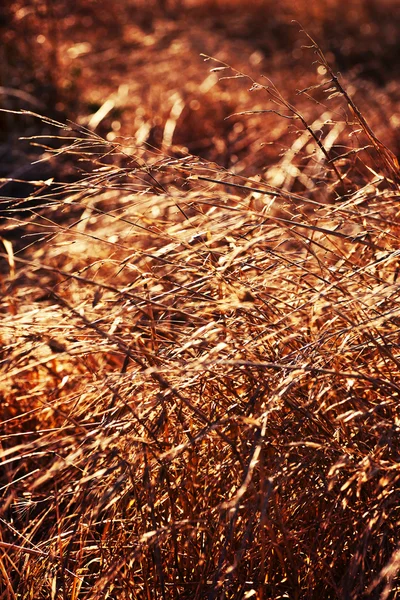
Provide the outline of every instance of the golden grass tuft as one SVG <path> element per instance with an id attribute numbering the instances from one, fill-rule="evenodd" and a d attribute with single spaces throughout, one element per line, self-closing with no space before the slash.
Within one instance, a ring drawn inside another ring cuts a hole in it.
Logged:
<path id="1" fill-rule="evenodd" d="M 399 170 L 396 157 L 379 139 L 314 40 L 307 39 L 319 67 L 315 88 L 307 87 L 295 102 L 268 79 L 251 76 L 220 61 L 207 62 L 227 95 L 215 139 L 226 145 L 220 152 L 189 154 L 186 144 L 195 121 L 186 96 L 159 121 L 160 146 L 115 136 L 104 137 L 83 126 L 44 119 L 46 133 L 44 159 L 72 161 L 81 172 L 66 185 L 37 181 L 24 209 L 7 201 L 3 224 L 0 391 L 2 400 L 0 507 L 0 599 L 218 599 L 267 598 L 364 600 L 399 597 L 399 405 L 400 380 L 399 323 Z M 219 97 L 215 88 L 210 95 L 192 94 L 203 116 L 197 141 L 210 139 L 211 103 Z M 271 123 L 272 146 L 267 144 L 265 123 Z M 13 230 L 22 235 L 10 242 Z M 225 164 L 215 161 L 225 153 Z"/>

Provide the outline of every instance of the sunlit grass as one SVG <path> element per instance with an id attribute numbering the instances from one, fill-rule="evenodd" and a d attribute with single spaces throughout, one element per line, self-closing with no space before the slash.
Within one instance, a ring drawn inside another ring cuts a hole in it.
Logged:
<path id="1" fill-rule="evenodd" d="M 3 205 L 0 389 L 3 401 L 1 442 L 0 589 L 3 598 L 163 598 L 282 598 L 339 599 L 396 598 L 399 590 L 399 321 L 399 177 L 397 160 L 376 127 L 376 113 L 359 109 L 356 89 L 350 91 L 317 45 L 303 34 L 314 67 L 282 88 L 264 72 L 256 57 L 221 56 L 192 66 L 200 87 L 189 87 L 189 73 L 179 73 L 183 91 L 168 99 L 162 87 L 136 114 L 124 95 L 131 137 L 116 135 L 125 128 L 118 106 L 123 90 L 114 95 L 111 119 L 102 102 L 72 124 L 8 112 L 11 119 L 25 118 L 42 160 L 76 169 L 67 184 L 36 178 L 31 196 Z M 155 44 L 164 40 L 154 21 Z M 208 4 L 221 11 L 222 2 Z"/>

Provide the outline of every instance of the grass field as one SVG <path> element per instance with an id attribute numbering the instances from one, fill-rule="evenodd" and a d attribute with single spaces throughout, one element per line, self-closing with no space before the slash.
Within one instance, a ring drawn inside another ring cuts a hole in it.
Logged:
<path id="1" fill-rule="evenodd" d="M 8 0 L 0 15 L 1 36 L 0 97 L 1 150 L 0 265 L 1 284 L 0 441 L 0 600 L 181 599 L 393 600 L 400 597 L 400 279 L 400 167 L 399 39 L 400 7 L 395 0 L 322 0 L 318 3 L 227 0 L 151 2 L 124 0 L 117 4 L 80 0 L 72 8 L 61 2 Z"/>

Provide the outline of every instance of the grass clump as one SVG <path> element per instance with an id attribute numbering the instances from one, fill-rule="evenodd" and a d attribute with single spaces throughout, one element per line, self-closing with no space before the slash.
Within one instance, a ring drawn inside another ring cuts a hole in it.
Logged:
<path id="1" fill-rule="evenodd" d="M 1 443 L 1 593 L 3 598 L 230 598 L 397 598 L 399 590 L 399 284 L 399 172 L 396 158 L 376 135 L 312 39 L 321 80 L 299 96 L 314 98 L 313 106 L 292 104 L 268 79 L 255 80 L 219 61 L 216 69 L 226 87 L 251 82 L 253 109 L 244 104 L 232 118 L 238 138 L 248 135 L 241 151 L 225 164 L 185 152 L 173 142 L 181 111 L 171 112 L 162 129 L 166 148 L 101 136 L 82 125 L 64 125 L 46 118 L 46 125 L 58 127 L 56 139 L 45 138 L 47 156 L 73 156 L 81 172 L 75 181 L 47 190 L 45 181 L 23 207 L 7 205 L 3 230 L 2 356 L 0 379 L 3 408 Z M 262 119 L 276 120 L 274 146 L 261 146 L 252 137 Z M 17 227 L 23 236 L 11 243 L 9 232 Z"/>

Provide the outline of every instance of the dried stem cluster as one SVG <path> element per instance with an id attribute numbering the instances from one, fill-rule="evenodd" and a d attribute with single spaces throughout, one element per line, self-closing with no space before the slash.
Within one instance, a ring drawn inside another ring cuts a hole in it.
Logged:
<path id="1" fill-rule="evenodd" d="M 73 157 L 83 171 L 77 181 L 51 188 L 52 182 L 36 181 L 38 191 L 22 206 L 7 204 L 6 227 L 23 227 L 23 244 L 6 242 L 3 259 L 0 392 L 2 396 L 0 550 L 0 597 L 45 599 L 242 598 L 397 598 L 399 591 L 399 409 L 400 376 L 399 329 L 399 170 L 395 157 L 378 139 L 313 40 L 309 40 L 326 77 L 314 88 L 302 92 L 317 97 L 322 114 L 311 121 L 270 83 L 250 81 L 262 109 L 288 119 L 293 131 L 276 161 L 253 178 L 171 147 L 162 151 L 128 141 L 108 141 L 85 128 L 46 120 L 61 131 L 48 145 L 47 153 Z M 221 63 L 224 75 L 242 80 L 248 76 Z M 258 107 L 245 119 L 260 119 Z"/>

